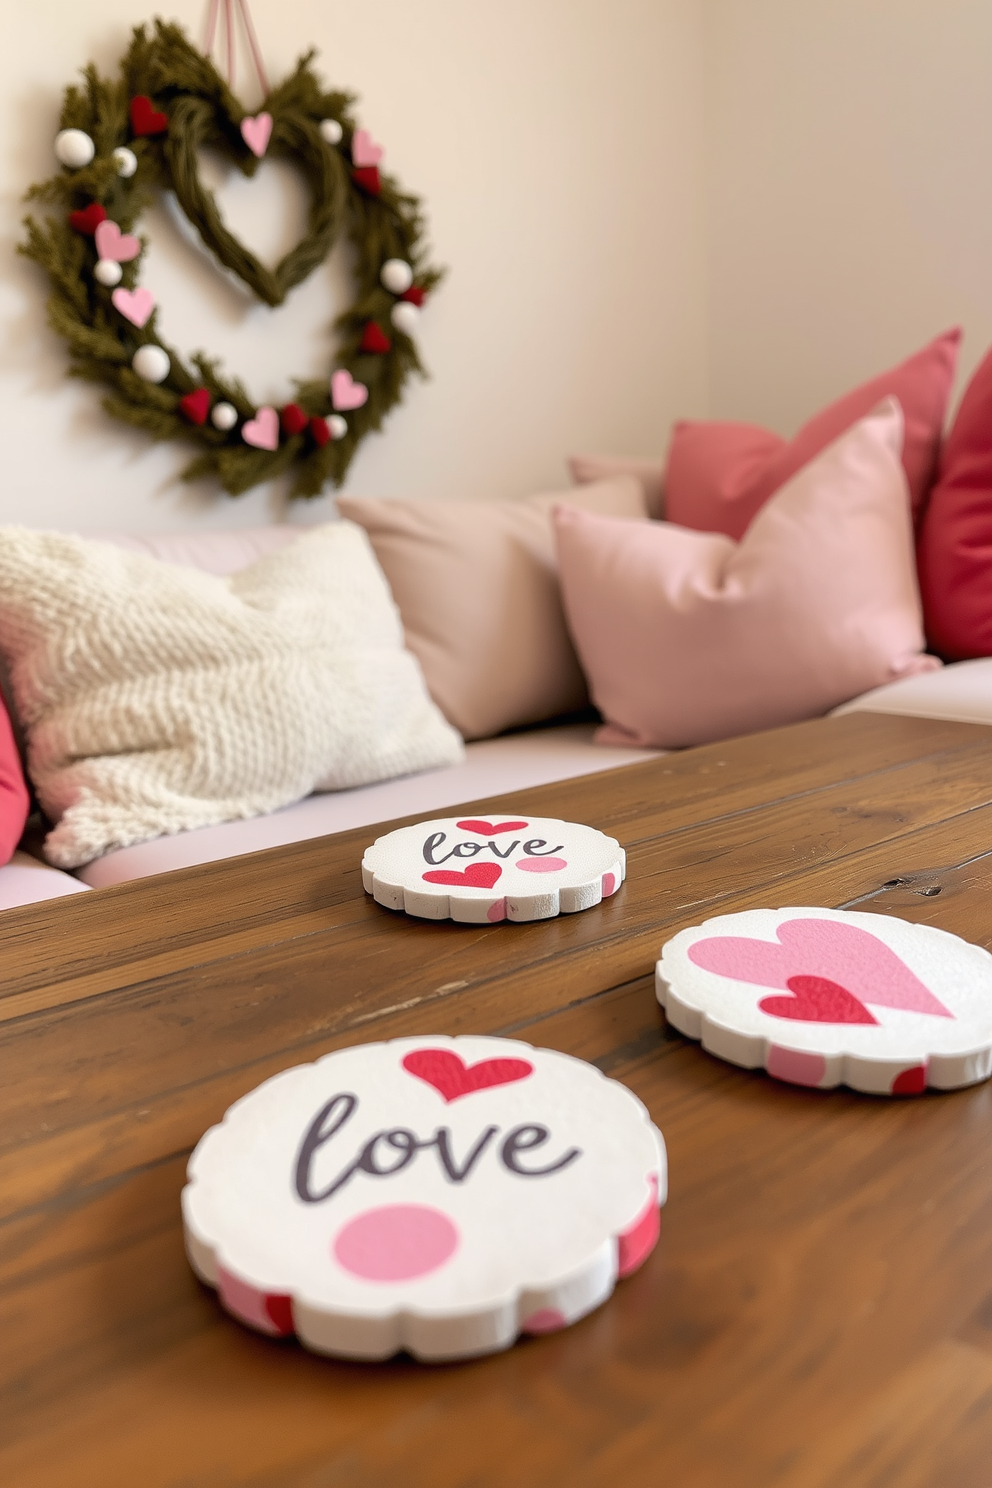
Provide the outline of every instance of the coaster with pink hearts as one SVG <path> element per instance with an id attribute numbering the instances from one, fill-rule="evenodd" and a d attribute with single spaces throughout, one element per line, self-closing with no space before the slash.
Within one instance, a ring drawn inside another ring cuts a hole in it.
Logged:
<path id="1" fill-rule="evenodd" d="M 865 1093 L 907 1095 L 929 1089 L 950 1090 L 985 1080 L 992 1072 L 992 954 L 946 931 L 885 915 L 818 908 L 760 909 L 717 917 L 681 932 L 665 944 L 656 967 L 656 992 L 670 1023 L 713 1054 L 747 1068 L 762 1068 L 779 1079 L 809 1087 L 830 1088 L 843 1084 Z"/>
<path id="2" fill-rule="evenodd" d="M 539 1334 L 567 1327 L 603 1303 L 621 1278 L 640 1267 L 657 1243 L 668 1178 L 664 1142 L 643 1104 L 627 1089 L 579 1059 L 502 1038 L 409 1038 L 345 1049 L 275 1075 L 233 1105 L 199 1143 L 190 1159 L 182 1203 L 187 1254 L 193 1269 L 237 1319 L 273 1337 L 292 1335 L 318 1353 L 363 1360 L 386 1359 L 402 1349 L 423 1360 L 458 1359 L 506 1349 L 522 1334 Z"/>
<path id="3" fill-rule="evenodd" d="M 496 813 L 489 819 L 470 817 L 433 820 L 387 833 L 366 850 L 362 865 L 363 887 L 380 905 L 418 917 L 476 923 L 537 920 L 588 909 L 614 894 L 625 879 L 626 855 L 616 840 L 590 827 L 556 820 Z"/>

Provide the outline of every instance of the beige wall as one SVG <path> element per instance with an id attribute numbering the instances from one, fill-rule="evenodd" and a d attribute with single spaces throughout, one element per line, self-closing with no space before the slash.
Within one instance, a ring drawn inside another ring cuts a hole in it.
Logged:
<path id="1" fill-rule="evenodd" d="M 706 78 L 711 410 L 715 416 L 754 420 L 790 432 L 824 401 L 903 356 L 946 327 L 959 322 L 966 330 L 961 369 L 968 372 L 992 342 L 992 8 L 988 0 L 707 0 Z"/>
<path id="2" fill-rule="evenodd" d="M 673 416 L 706 411 L 700 0 L 375 0 L 254 0 L 253 11 L 271 73 L 279 77 L 309 43 L 318 44 L 325 77 L 360 94 L 360 119 L 387 148 L 386 165 L 426 200 L 437 258 L 451 266 L 450 278 L 424 317 L 421 347 L 433 380 L 413 386 L 404 404 L 358 456 L 346 489 L 357 494 L 501 497 L 564 484 L 562 457 L 574 448 L 660 452 Z M 43 323 L 41 276 L 14 254 L 24 188 L 53 169 L 51 149 L 62 90 L 87 59 L 114 68 L 133 25 L 155 12 L 146 0 L 41 0 L 4 8 L 0 27 L 0 429 L 4 453 L 0 521 L 164 529 L 199 523 L 245 525 L 283 515 L 281 492 L 260 490 L 236 502 L 174 482 L 183 457 L 107 420 L 91 387 L 65 382 L 65 352 Z M 160 211 L 147 224 L 154 243 L 145 281 L 161 296 L 164 332 L 179 345 L 222 353 L 262 400 L 288 397 L 287 377 L 324 367 L 329 349 L 319 329 L 334 315 L 336 275 L 318 275 L 280 311 L 244 308 Z M 225 203 L 249 241 L 275 252 L 301 209 L 295 182 L 273 170 Z M 176 0 L 166 10 L 200 39 L 206 4 Z M 323 499 L 294 513 L 310 521 L 329 510 Z"/>

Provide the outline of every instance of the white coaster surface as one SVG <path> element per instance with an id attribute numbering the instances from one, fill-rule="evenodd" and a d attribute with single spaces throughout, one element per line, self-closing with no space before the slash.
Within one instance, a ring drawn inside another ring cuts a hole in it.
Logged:
<path id="1" fill-rule="evenodd" d="M 930 1088 L 948 1090 L 985 1080 L 992 1072 L 992 954 L 948 932 L 884 915 L 812 907 L 756 910 L 716 917 L 681 932 L 665 944 L 656 967 L 656 994 L 673 1026 L 719 1057 L 796 1084 L 825 1088 L 842 1084 L 872 1094 L 914 1094 Z"/>
<path id="2" fill-rule="evenodd" d="M 498 814 L 489 819 L 473 817 L 439 819 L 396 830 L 378 839 L 366 851 L 362 865 L 363 886 L 382 906 L 418 917 L 476 923 L 537 920 L 589 909 L 617 891 L 625 876 L 625 853 L 617 841 L 590 827 L 554 819 Z"/>
<path id="3" fill-rule="evenodd" d="M 190 1158 L 182 1203 L 187 1253 L 196 1275 L 219 1291 L 222 1302 L 240 1320 L 270 1335 L 294 1334 L 316 1352 L 354 1359 L 385 1359 L 403 1348 L 422 1360 L 456 1359 L 508 1348 L 521 1333 L 551 1332 L 576 1321 L 609 1298 L 617 1279 L 637 1269 L 657 1242 L 668 1177 L 664 1142 L 643 1105 L 628 1089 L 579 1059 L 501 1038 L 410 1038 L 349 1048 L 282 1072 L 239 1100 L 201 1140 Z"/>

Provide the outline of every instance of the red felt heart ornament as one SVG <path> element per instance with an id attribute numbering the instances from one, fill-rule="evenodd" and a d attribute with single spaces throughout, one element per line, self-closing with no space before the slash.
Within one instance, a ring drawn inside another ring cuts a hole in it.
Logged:
<path id="1" fill-rule="evenodd" d="M 363 352 L 384 354 L 392 348 L 392 342 L 375 321 L 368 321 L 364 328 L 360 348 Z"/>
<path id="2" fill-rule="evenodd" d="M 474 819 L 468 819 L 457 822 L 457 827 L 461 830 L 471 832 L 489 838 L 507 832 L 521 830 L 529 826 L 528 822 L 519 820 L 496 824 L 484 820 Z"/>
<path id="3" fill-rule="evenodd" d="M 433 883 L 478 888 L 491 888 L 501 876 L 502 870 L 499 865 L 488 863 L 472 863 L 462 872 L 451 870 L 437 870 L 425 872 L 422 876 L 425 881 Z"/>
<path id="4" fill-rule="evenodd" d="M 308 426 L 309 418 L 303 409 L 294 403 L 289 403 L 283 407 L 280 417 L 281 425 L 284 433 L 289 437 L 299 434 Z"/>
<path id="5" fill-rule="evenodd" d="M 419 286 L 413 285 L 403 293 L 400 298 L 419 307 L 423 305 L 425 298 L 425 291 Z"/>
<path id="6" fill-rule="evenodd" d="M 205 387 L 200 387 L 180 399 L 180 407 L 184 415 L 195 425 L 202 426 L 205 422 L 209 412 L 211 399 L 210 391 Z"/>
<path id="7" fill-rule="evenodd" d="M 108 217 L 105 208 L 97 202 L 91 202 L 86 208 L 74 211 L 69 214 L 69 225 L 76 231 L 83 235 L 92 236 L 98 227 Z"/>
<path id="8" fill-rule="evenodd" d="M 355 182 L 370 195 L 379 195 L 381 188 L 379 172 L 376 166 L 353 168 L 352 175 Z"/>
<path id="9" fill-rule="evenodd" d="M 319 448 L 323 448 L 331 438 L 331 433 L 326 419 L 319 417 L 312 417 L 309 422 L 309 430 L 312 438 Z"/>
<path id="10" fill-rule="evenodd" d="M 799 1021 L 877 1025 L 877 1021 L 860 1000 L 840 985 L 823 977 L 797 975 L 789 978 L 786 984 L 793 996 L 772 996 L 764 998 L 759 1002 L 759 1008 L 770 1015 Z"/>
<path id="11" fill-rule="evenodd" d="M 423 1049 L 410 1052 L 402 1060 L 403 1068 L 438 1091 L 447 1103 L 480 1090 L 518 1081 L 533 1073 L 533 1067 L 527 1060 L 512 1058 L 497 1058 L 481 1061 L 469 1067 L 457 1054 L 445 1049 Z"/>
<path id="12" fill-rule="evenodd" d="M 130 117 L 133 133 L 139 136 L 148 136 L 164 132 L 168 128 L 169 120 L 168 115 L 155 109 L 150 98 L 144 95 L 138 95 L 130 101 Z"/>

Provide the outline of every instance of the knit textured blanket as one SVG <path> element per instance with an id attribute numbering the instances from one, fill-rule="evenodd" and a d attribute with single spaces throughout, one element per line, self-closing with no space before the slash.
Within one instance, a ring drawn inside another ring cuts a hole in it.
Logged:
<path id="1" fill-rule="evenodd" d="M 363 530 L 341 520 L 315 529 L 231 577 L 221 578 L 70 535 L 0 527 L 0 645 L 28 745 L 28 769 L 43 809 L 54 825 L 44 844 L 48 861 L 62 868 L 77 867 L 110 850 L 165 834 L 265 813 L 317 791 L 351 787 L 458 761 L 463 742 L 429 698 L 417 660 L 404 647 L 400 618 Z"/>

